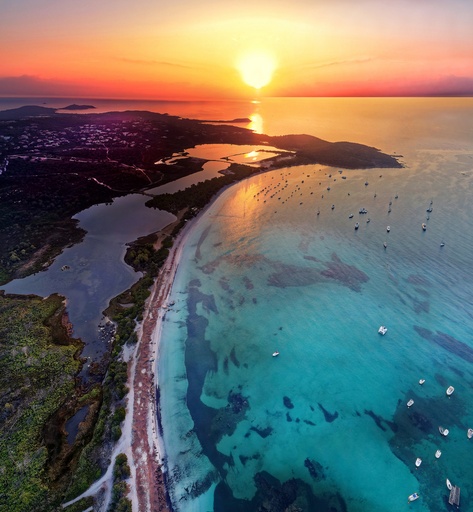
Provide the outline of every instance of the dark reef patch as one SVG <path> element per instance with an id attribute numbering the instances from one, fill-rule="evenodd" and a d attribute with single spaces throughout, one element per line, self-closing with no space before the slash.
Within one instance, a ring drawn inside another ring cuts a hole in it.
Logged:
<path id="1" fill-rule="evenodd" d="M 388 426 L 391 430 L 393 433 L 397 432 L 398 428 L 397 424 L 395 422 L 389 421 L 376 414 L 371 410 L 367 410 L 365 409 L 364 413 L 371 417 L 379 428 L 384 431 L 388 431 L 387 430 L 383 425 L 383 424 Z"/>
<path id="2" fill-rule="evenodd" d="M 414 330 L 423 338 L 436 344 L 447 350 L 449 352 L 469 362 L 473 362 L 473 349 L 461 341 L 447 334 L 438 331 L 435 333 L 425 328 L 418 326 L 414 326 Z"/>
<path id="3" fill-rule="evenodd" d="M 307 457 L 304 462 L 304 466 L 308 469 L 310 475 L 313 479 L 320 480 L 325 479 L 325 475 L 324 472 L 323 467 L 321 464 L 314 460 L 312 460 Z"/>
<path id="4" fill-rule="evenodd" d="M 303 422 L 311 426 L 315 426 L 317 425 L 313 422 L 309 420 L 305 420 L 304 418 Z"/>
<path id="5" fill-rule="evenodd" d="M 416 314 L 418 314 L 422 312 L 428 313 L 430 308 L 430 303 L 427 301 L 420 301 L 414 298 L 413 303 L 413 308 Z"/>
<path id="6" fill-rule="evenodd" d="M 272 433 L 273 429 L 272 427 L 260 428 L 253 426 L 249 428 L 251 429 L 249 430 L 256 432 L 260 437 L 265 438 L 269 436 Z"/>
<path id="7" fill-rule="evenodd" d="M 254 284 L 251 281 L 247 276 L 244 276 L 243 281 L 244 285 L 247 290 L 250 290 L 254 288 Z"/>
<path id="8" fill-rule="evenodd" d="M 250 460 L 257 460 L 261 458 L 261 454 L 257 453 L 255 455 L 249 456 L 240 455 L 239 457 L 241 462 L 243 466 L 245 466 L 247 461 Z"/>
<path id="9" fill-rule="evenodd" d="M 214 497 L 214 512 L 343 512 L 347 511 L 346 503 L 338 492 L 322 498 L 316 496 L 309 485 L 301 480 L 293 478 L 282 483 L 276 478 L 264 471 L 255 474 L 254 479 L 257 490 L 255 496 L 250 500 L 239 499 L 235 498 L 229 486 L 223 481 L 216 486 Z"/>
<path id="10" fill-rule="evenodd" d="M 322 271 L 321 273 L 324 277 L 335 280 L 339 283 L 355 291 L 360 292 L 361 290 L 361 284 L 368 281 L 369 279 L 368 275 L 354 266 L 343 263 L 337 255 L 333 253 L 330 262 L 325 263 L 327 269 Z"/>
<path id="11" fill-rule="evenodd" d="M 291 422 L 293 421 L 291 416 L 289 412 L 286 413 L 286 418 L 287 422 Z"/>
<path id="12" fill-rule="evenodd" d="M 240 367 L 240 363 L 236 356 L 235 349 L 235 347 L 233 347 L 230 354 L 230 360 L 237 368 Z"/>
<path id="13" fill-rule="evenodd" d="M 201 247 L 203 243 L 207 237 L 211 229 L 211 225 L 210 225 L 206 228 L 205 228 L 198 240 L 196 249 L 195 254 L 195 259 L 200 260 L 202 256 L 201 251 Z"/>
<path id="14" fill-rule="evenodd" d="M 284 406 L 289 409 L 293 409 L 294 407 L 294 406 L 290 398 L 286 396 L 284 396 L 283 399 Z"/>
<path id="15" fill-rule="evenodd" d="M 423 276 L 415 274 L 411 274 L 413 275 L 408 276 L 407 281 L 410 284 L 412 284 L 416 286 L 422 286 L 426 287 L 429 286 L 429 281 Z"/>
<path id="16" fill-rule="evenodd" d="M 277 270 L 268 277 L 268 285 L 283 288 L 296 286 L 307 286 L 319 283 L 324 281 L 318 269 L 301 267 L 295 265 L 277 264 Z"/>
<path id="17" fill-rule="evenodd" d="M 218 282 L 220 286 L 224 291 L 231 292 L 231 289 L 229 283 L 228 278 L 224 276 L 225 277 L 221 277 Z"/>
<path id="18" fill-rule="evenodd" d="M 339 415 L 337 411 L 334 411 L 336 412 L 332 414 L 325 409 L 319 402 L 318 405 L 318 406 L 323 413 L 324 415 L 325 421 L 329 423 L 333 422 Z"/>

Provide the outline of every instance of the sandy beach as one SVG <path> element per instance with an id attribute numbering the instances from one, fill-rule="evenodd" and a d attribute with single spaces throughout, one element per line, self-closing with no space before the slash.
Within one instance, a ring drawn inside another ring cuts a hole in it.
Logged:
<path id="1" fill-rule="evenodd" d="M 128 412 L 131 416 L 131 447 L 129 458 L 132 476 L 130 495 L 133 505 L 133 509 L 141 512 L 172 511 L 171 506 L 167 499 L 165 480 L 163 472 L 164 455 L 163 442 L 159 431 L 157 390 L 159 385 L 157 369 L 157 357 L 161 340 L 162 321 L 167 309 L 167 303 L 186 238 L 197 219 L 193 219 L 178 235 L 162 268 L 153 286 L 146 308 L 138 336 L 139 340 L 134 353 L 130 373 L 130 387 Z M 159 233 L 158 241 L 171 233 L 174 228 L 180 217 Z"/>

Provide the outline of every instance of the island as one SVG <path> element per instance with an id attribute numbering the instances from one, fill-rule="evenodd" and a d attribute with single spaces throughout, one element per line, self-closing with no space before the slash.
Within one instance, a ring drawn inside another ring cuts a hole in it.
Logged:
<path id="1" fill-rule="evenodd" d="M 73 512 L 91 507 L 97 499 L 114 506 L 113 510 L 131 510 L 126 481 L 133 467 L 136 510 L 170 510 L 160 463 L 149 446 L 147 435 L 151 426 L 159 432 L 159 391 L 153 370 L 157 339 L 152 311 L 165 303 L 179 258 L 179 250 L 194 217 L 198 216 L 223 188 L 255 174 L 291 166 L 319 164 L 351 169 L 403 167 L 397 159 L 375 148 L 349 142 L 330 142 L 306 135 L 269 136 L 229 124 L 207 122 L 142 111 L 73 114 L 42 107 L 29 106 L 0 113 L 0 285 L 48 267 L 66 246 L 80 242 L 84 234 L 72 216 L 87 208 L 135 192 L 150 195 L 148 205 L 175 213 L 176 221 L 162 230 L 131 243 L 124 260 L 143 274 L 137 283 L 112 300 L 106 313 L 110 320 L 110 348 L 106 358 L 92 362 L 94 378 L 90 383 L 78 377 L 85 360 L 80 356 L 83 341 L 73 339 L 63 298 L 54 295 L 47 299 L 0 294 L 0 330 L 3 342 L 0 351 L 4 366 L 4 377 L 1 381 L 0 507 L 13 511 L 28 510 L 46 511 L 62 509 Z M 199 144 L 259 145 L 277 148 L 281 151 L 253 165 L 231 163 L 224 174 L 180 192 L 153 196 L 150 190 L 158 186 L 201 171 L 206 160 L 188 156 L 168 165 L 167 160 Z M 74 419 L 78 426 L 72 443 L 66 441 L 66 423 Z M 122 356 L 125 345 L 135 354 L 135 363 Z"/>
<path id="2" fill-rule="evenodd" d="M 86 110 L 95 109 L 96 107 L 92 105 L 82 104 L 70 104 L 70 105 L 63 107 L 57 110 L 79 111 L 82 110 Z"/>

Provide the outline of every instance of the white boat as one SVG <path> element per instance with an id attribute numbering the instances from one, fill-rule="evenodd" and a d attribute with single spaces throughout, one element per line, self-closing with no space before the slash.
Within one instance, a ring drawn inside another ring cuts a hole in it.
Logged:
<path id="1" fill-rule="evenodd" d="M 387 242 L 384 242 L 383 245 L 386 250 L 387 247 Z"/>
<path id="2" fill-rule="evenodd" d="M 279 355 L 279 351 L 274 351 L 276 352 L 273 352 L 272 356 L 275 357 Z"/>
<path id="3" fill-rule="evenodd" d="M 353 218 L 354 214 L 352 212 L 349 216 L 350 219 Z"/>
<path id="4" fill-rule="evenodd" d="M 473 430 L 472 428 L 468 428 L 467 432 L 467 436 L 470 440 L 473 436 Z"/>
<path id="5" fill-rule="evenodd" d="M 385 335 L 387 331 L 387 328 L 384 326 L 380 326 L 378 330 L 378 333 L 382 335 Z"/>
<path id="6" fill-rule="evenodd" d="M 437 459 L 440 458 L 441 454 L 442 454 L 441 450 L 436 450 L 435 455 L 435 456 Z"/>
<path id="7" fill-rule="evenodd" d="M 407 406 L 410 407 L 414 404 L 414 400 L 412 399 L 411 399 L 407 402 Z"/>
<path id="8" fill-rule="evenodd" d="M 427 227 L 425 223 L 422 223 L 422 230 L 425 231 Z"/>
<path id="9" fill-rule="evenodd" d="M 421 463 L 422 465 L 422 460 L 421 458 L 417 458 L 415 463 L 416 467 L 420 467 Z"/>
<path id="10" fill-rule="evenodd" d="M 411 502 L 417 500 L 419 498 L 419 494 L 418 493 L 415 493 L 411 494 L 408 498 L 408 502 Z"/>
<path id="11" fill-rule="evenodd" d="M 390 228 L 391 230 L 390 226 L 387 226 L 386 230 L 387 228 L 387 232 L 390 232 Z"/>
<path id="12" fill-rule="evenodd" d="M 440 247 L 444 247 L 445 245 L 445 243 L 443 242 L 441 242 Z"/>
<path id="13" fill-rule="evenodd" d="M 425 383 L 425 379 L 420 379 L 419 382 L 420 385 L 423 385 Z"/>
<path id="14" fill-rule="evenodd" d="M 359 224 L 357 221 L 354 227 L 355 231 L 356 230 L 359 228 Z"/>
<path id="15" fill-rule="evenodd" d="M 446 485 L 449 490 L 452 490 L 453 486 L 448 478 L 446 480 Z"/>
<path id="16" fill-rule="evenodd" d="M 440 431 L 441 435 L 446 436 L 449 434 L 449 430 L 444 428 L 441 426 L 437 427 L 439 428 L 439 433 Z"/>
<path id="17" fill-rule="evenodd" d="M 446 391 L 447 396 L 451 396 L 452 395 L 454 391 L 454 387 L 453 386 L 449 386 Z"/>

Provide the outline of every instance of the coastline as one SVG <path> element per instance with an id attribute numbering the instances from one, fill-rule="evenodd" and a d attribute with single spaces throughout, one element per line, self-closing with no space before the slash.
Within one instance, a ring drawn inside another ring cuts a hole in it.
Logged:
<path id="1" fill-rule="evenodd" d="M 153 284 L 152 291 L 145 310 L 138 335 L 138 344 L 134 353 L 134 361 L 131 378 L 134 397 L 129 405 L 129 413 L 132 413 L 130 464 L 134 481 L 129 494 L 133 504 L 133 510 L 148 511 L 172 512 L 172 506 L 168 497 L 165 474 L 165 454 L 159 407 L 159 379 L 157 367 L 162 331 L 162 320 L 166 311 L 166 305 L 179 264 L 183 248 L 188 235 L 200 217 L 214 201 L 210 202 L 199 214 L 185 225 L 177 236 L 166 260 Z M 180 221 L 183 211 L 177 220 L 164 228 L 160 233 L 170 231 L 175 224 Z"/>
<path id="2" fill-rule="evenodd" d="M 177 236 L 167 258 L 154 283 L 146 307 L 138 334 L 138 343 L 133 355 L 134 359 L 130 380 L 133 390 L 133 396 L 128 406 L 128 414 L 132 411 L 131 430 L 131 448 L 129 461 L 134 482 L 131 486 L 129 496 L 133 504 L 133 509 L 142 512 L 173 512 L 166 481 L 165 452 L 159 405 L 159 376 L 157 367 L 162 335 L 162 321 L 166 311 L 166 306 L 187 238 L 198 223 L 225 190 L 246 180 L 241 180 L 222 188 L 202 210 L 183 227 Z M 176 221 L 167 226 L 159 232 L 159 237 L 168 232 L 179 222 L 185 211 L 181 210 Z M 255 173 L 252 177 L 275 169 L 261 169 L 261 173 Z"/>

